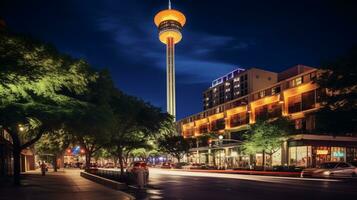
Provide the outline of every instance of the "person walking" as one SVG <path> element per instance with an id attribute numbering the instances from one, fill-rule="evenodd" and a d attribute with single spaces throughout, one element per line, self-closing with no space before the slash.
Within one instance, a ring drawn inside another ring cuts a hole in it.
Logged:
<path id="1" fill-rule="evenodd" d="M 42 176 L 45 176 L 46 171 L 46 167 L 47 167 L 45 163 L 42 161 L 42 163 L 40 167 L 41 167 Z"/>

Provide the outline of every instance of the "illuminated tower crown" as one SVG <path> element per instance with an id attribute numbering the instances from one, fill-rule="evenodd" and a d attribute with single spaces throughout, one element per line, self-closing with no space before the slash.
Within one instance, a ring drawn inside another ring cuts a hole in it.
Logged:
<path id="1" fill-rule="evenodd" d="M 166 44 L 166 50 L 167 72 L 167 112 L 175 117 L 176 115 L 175 87 L 175 60 L 174 58 L 175 44 L 181 41 L 182 37 L 182 32 L 181 34 L 182 29 L 185 24 L 186 20 L 185 16 L 180 12 L 171 8 L 171 3 L 169 0 L 169 6 L 167 10 L 163 10 L 156 14 L 154 21 L 159 31 L 159 38 L 162 43 Z"/>

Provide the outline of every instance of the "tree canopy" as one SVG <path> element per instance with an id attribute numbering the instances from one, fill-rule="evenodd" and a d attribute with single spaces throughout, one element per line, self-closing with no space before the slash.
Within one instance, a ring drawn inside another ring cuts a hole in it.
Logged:
<path id="1" fill-rule="evenodd" d="M 317 130 L 323 133 L 334 134 L 357 134 L 357 82 L 356 84 L 357 76 L 357 45 L 346 54 L 321 65 L 322 70 L 316 81 L 321 88 L 327 90 L 326 95 L 322 96 L 321 102 L 323 107 L 316 114 L 317 124 Z"/>

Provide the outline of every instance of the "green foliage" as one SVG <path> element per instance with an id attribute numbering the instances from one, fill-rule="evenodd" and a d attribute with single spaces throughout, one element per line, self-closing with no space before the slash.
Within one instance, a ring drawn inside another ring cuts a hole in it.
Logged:
<path id="1" fill-rule="evenodd" d="M 53 133 L 43 135 L 40 140 L 36 143 L 35 147 L 37 154 L 41 155 L 42 154 L 51 154 L 55 156 L 60 155 L 61 155 L 70 144 L 72 140 L 67 133 L 62 130 L 57 130 L 59 131 L 53 131 Z"/>
<path id="2" fill-rule="evenodd" d="M 165 136 L 163 139 L 159 140 L 159 147 L 161 151 L 169 154 L 173 156 L 178 159 L 178 162 L 180 162 L 180 158 L 181 160 L 183 156 L 189 152 L 190 146 L 189 141 L 187 140 L 182 136 Z"/>
<path id="3" fill-rule="evenodd" d="M 291 123 L 288 119 L 282 118 L 272 122 L 264 121 L 258 121 L 252 125 L 250 129 L 244 134 L 245 140 L 243 144 L 244 151 L 250 154 L 260 153 L 264 151 L 269 154 L 275 153 L 281 146 L 285 138 L 289 133 L 291 129 Z"/>
<path id="4" fill-rule="evenodd" d="M 357 45 L 346 54 L 332 61 L 326 63 L 321 66 L 322 70 L 316 81 L 319 86 L 323 89 L 327 89 L 327 94 L 321 97 L 323 108 L 316 113 L 316 120 L 317 130 L 323 133 L 338 135 L 353 134 L 357 134 L 357 82 L 356 84 L 357 76 Z"/>
<path id="5" fill-rule="evenodd" d="M 88 84 L 96 79 L 97 75 L 91 70 L 89 65 L 84 61 L 71 58 L 69 56 L 61 54 L 53 47 L 28 37 L 7 32 L 6 30 L 0 30 L 0 123 L 7 132 L 11 135 L 13 142 L 14 172 L 14 184 L 20 184 L 20 154 L 21 150 L 30 146 L 40 139 L 44 133 L 49 133 L 62 127 L 64 122 L 71 118 L 72 114 L 86 107 L 87 103 L 76 97 L 87 92 Z M 19 130 L 19 124 L 26 127 L 26 130 Z"/>

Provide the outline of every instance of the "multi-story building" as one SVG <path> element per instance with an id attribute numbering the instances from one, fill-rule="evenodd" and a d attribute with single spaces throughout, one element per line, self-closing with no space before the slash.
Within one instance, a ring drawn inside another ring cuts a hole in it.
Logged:
<path id="1" fill-rule="evenodd" d="M 12 175 L 13 170 L 12 155 L 12 141 L 10 136 L 7 132 L 3 131 L 0 127 L 0 177 L 2 177 Z"/>
<path id="2" fill-rule="evenodd" d="M 287 70 L 277 74 L 254 68 L 237 74 L 235 77 L 239 77 L 241 82 L 241 77 L 247 75 L 247 84 L 248 92 L 233 98 L 232 100 L 223 100 L 218 103 L 206 106 L 204 111 L 185 118 L 177 122 L 178 130 L 184 137 L 196 137 L 206 133 L 212 133 L 220 134 L 224 141 L 230 141 L 217 146 L 199 146 L 191 149 L 193 155 L 187 159 L 192 162 L 203 162 L 212 165 L 218 165 L 231 168 L 242 167 L 247 167 L 253 163 L 258 166 L 262 164 L 263 153 L 253 156 L 243 155 L 241 151 L 239 142 L 242 138 L 242 130 L 246 129 L 260 118 L 275 118 L 281 116 L 285 116 L 294 121 L 296 131 L 285 141 L 280 150 L 271 156 L 264 159 L 272 161 L 273 165 L 292 165 L 304 167 L 314 166 L 325 161 L 335 161 L 339 160 L 344 161 L 357 160 L 357 137 L 340 136 L 336 137 L 325 135 L 320 135 L 314 134 L 315 126 L 315 118 L 314 113 L 320 106 L 320 101 L 325 92 L 316 85 L 312 80 L 317 76 L 318 70 L 314 68 L 301 65 L 297 65 Z M 234 83 L 234 78 L 225 79 L 218 84 L 213 84 L 211 88 L 205 92 L 205 95 L 210 93 L 214 88 L 225 86 L 225 83 Z"/>
<path id="3" fill-rule="evenodd" d="M 5 176 L 9 176 L 13 175 L 13 169 L 14 165 L 13 160 L 13 144 L 12 139 L 9 133 L 4 130 L 4 129 L 0 128 L 0 178 Z M 35 168 L 35 163 L 33 151 L 31 148 L 26 148 L 21 151 L 20 160 L 20 168 L 21 172 L 25 172 L 27 171 L 34 170 Z"/>
<path id="4" fill-rule="evenodd" d="M 211 87 L 206 90 L 203 94 L 203 109 L 205 110 L 230 101 L 246 95 L 252 92 L 263 88 L 267 85 L 270 85 L 276 83 L 278 78 L 277 73 L 272 72 L 256 68 L 252 68 L 247 70 L 239 68 L 221 77 L 216 79 L 212 83 Z"/>

